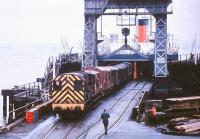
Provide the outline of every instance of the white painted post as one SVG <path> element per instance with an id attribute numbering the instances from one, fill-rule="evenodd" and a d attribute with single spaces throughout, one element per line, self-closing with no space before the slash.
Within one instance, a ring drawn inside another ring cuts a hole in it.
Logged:
<path id="1" fill-rule="evenodd" d="M 0 126 L 4 126 L 5 124 L 4 118 L 3 115 L 3 97 L 4 96 L 0 95 Z"/>
<path id="2" fill-rule="evenodd" d="M 14 109 L 15 111 L 14 104 L 12 104 L 12 106 L 13 110 L 12 108 L 13 113 L 12 111 L 13 117 L 13 119 L 17 118 L 15 117 L 15 113 Z"/>
<path id="3" fill-rule="evenodd" d="M 6 124 L 8 124 L 9 116 L 9 96 L 6 96 L 7 101 L 6 110 L 7 110 L 6 113 L 7 113 L 6 116 Z"/>

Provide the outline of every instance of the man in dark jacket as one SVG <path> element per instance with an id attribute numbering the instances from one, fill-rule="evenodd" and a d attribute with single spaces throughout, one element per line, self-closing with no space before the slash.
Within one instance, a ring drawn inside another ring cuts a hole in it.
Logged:
<path id="1" fill-rule="evenodd" d="M 109 124 L 108 118 L 110 118 L 110 116 L 108 112 L 107 113 L 105 108 L 104 111 L 101 115 L 101 118 L 103 121 L 104 126 L 105 130 L 105 134 L 107 134 L 108 122 Z"/>

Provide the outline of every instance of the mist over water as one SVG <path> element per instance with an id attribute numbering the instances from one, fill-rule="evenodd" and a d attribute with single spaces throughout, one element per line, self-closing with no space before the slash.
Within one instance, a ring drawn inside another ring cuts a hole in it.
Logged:
<path id="1" fill-rule="evenodd" d="M 55 45 L 43 45 L 22 47 L 8 46 L 4 47 L 0 46 L 0 91 L 3 89 L 10 89 L 15 85 L 21 85 L 36 81 L 36 78 L 41 77 L 43 77 L 47 61 L 50 55 L 51 56 L 57 56 L 60 52 L 64 52 L 63 51 L 62 47 L 58 46 L 54 44 Z M 2 110 L 3 103 L 3 99 L 0 94 L 0 126 L 3 125 L 3 108 Z"/>

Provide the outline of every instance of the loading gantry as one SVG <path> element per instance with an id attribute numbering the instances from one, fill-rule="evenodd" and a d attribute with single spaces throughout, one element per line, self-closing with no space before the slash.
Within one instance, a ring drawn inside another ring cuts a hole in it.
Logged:
<path id="1" fill-rule="evenodd" d="M 167 66 L 167 14 L 171 14 L 172 12 L 173 11 L 168 11 L 168 7 L 172 2 L 172 0 L 85 0 L 85 14 L 84 12 L 85 17 L 84 40 L 83 53 L 82 68 L 89 67 L 97 66 L 97 60 L 98 62 L 97 55 L 97 20 L 100 16 L 107 15 L 123 15 L 121 14 L 130 15 L 153 15 L 155 18 L 156 23 L 155 42 L 155 48 L 154 52 L 155 57 L 154 62 L 154 74 L 156 78 L 157 82 L 158 81 L 166 78 L 168 73 Z M 123 11 L 118 9 L 135 9 L 134 12 L 129 12 L 121 13 L 121 11 Z M 114 10 L 109 10 L 111 9 L 116 9 L 120 12 L 117 12 Z M 145 10 L 140 10 L 142 9 L 147 9 Z M 108 10 L 111 12 L 106 12 Z"/>

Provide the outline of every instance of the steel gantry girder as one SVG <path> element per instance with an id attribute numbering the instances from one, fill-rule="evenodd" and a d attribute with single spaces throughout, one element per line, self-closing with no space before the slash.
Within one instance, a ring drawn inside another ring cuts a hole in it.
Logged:
<path id="1" fill-rule="evenodd" d="M 155 50 L 154 54 L 155 56 L 154 65 L 154 69 L 155 77 L 166 77 L 167 75 L 167 43 L 167 15 L 163 14 L 161 15 L 155 15 L 156 21 L 156 30 L 155 47 L 154 51 Z"/>
<path id="2" fill-rule="evenodd" d="M 97 49 L 97 25 L 96 16 L 92 15 L 88 16 L 85 16 L 85 20 L 84 37 L 83 54 L 82 64 L 82 68 L 87 67 L 91 67 L 96 66 Z"/>
<path id="3" fill-rule="evenodd" d="M 137 11 L 137 10 L 133 12 L 127 12 L 126 15 L 147 15 L 152 14 L 150 15 L 157 14 L 170 14 L 173 12 L 171 11 L 167 11 L 165 10 L 172 1 L 170 0 L 85 0 L 85 14 L 90 15 L 94 15 L 94 13 L 99 16 L 104 15 L 120 15 L 125 14 L 125 13 L 118 11 L 119 12 L 113 11 L 105 12 L 105 10 L 110 9 L 148 9 L 148 11 Z"/>
<path id="4" fill-rule="evenodd" d="M 97 65 L 97 18 L 100 16 L 95 13 L 100 12 L 98 13 L 102 12 L 102 13 L 104 12 L 104 8 L 108 1 L 109 0 L 85 0 L 85 12 L 84 14 L 85 18 L 84 35 L 83 53 L 82 64 L 82 68 L 88 67 L 92 67 Z"/>
<path id="5" fill-rule="evenodd" d="M 155 83 L 155 94 L 157 94 L 166 95 L 167 93 L 167 78 L 166 78 L 168 73 L 167 64 L 167 15 L 165 14 L 162 14 L 158 15 L 154 15 L 154 16 L 156 20 L 156 30 L 154 54 L 155 58 L 154 59 L 154 65 Z"/>

